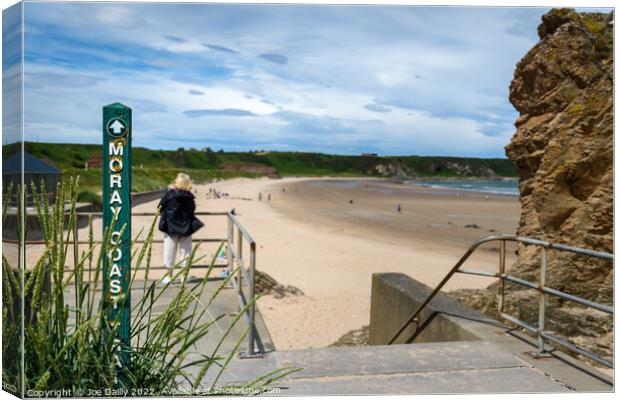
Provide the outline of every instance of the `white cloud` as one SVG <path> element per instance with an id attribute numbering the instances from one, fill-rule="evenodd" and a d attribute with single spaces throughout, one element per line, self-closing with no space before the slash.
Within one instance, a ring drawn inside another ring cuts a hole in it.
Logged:
<path id="1" fill-rule="evenodd" d="M 511 124 L 517 114 L 507 102 L 507 90 L 516 63 L 534 43 L 537 20 L 544 9 L 486 8 L 246 6 L 236 5 L 97 3 L 90 4 L 28 3 L 26 25 L 30 33 L 26 45 L 31 55 L 27 64 L 31 85 L 27 87 L 26 106 L 29 125 L 43 141 L 67 137 L 90 142 L 98 142 L 101 106 L 121 99 L 134 108 L 135 143 L 152 147 L 179 147 L 179 137 L 199 147 L 215 142 L 229 149 L 258 147 L 355 153 L 361 149 L 392 154 L 451 154 L 501 156 L 512 132 Z M 62 136 L 73 127 L 75 135 Z M 188 110 L 212 110 L 189 114 Z"/>

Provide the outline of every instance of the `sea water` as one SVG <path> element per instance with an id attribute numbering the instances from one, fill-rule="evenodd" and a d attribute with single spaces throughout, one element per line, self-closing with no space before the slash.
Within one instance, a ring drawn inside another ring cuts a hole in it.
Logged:
<path id="1" fill-rule="evenodd" d="M 519 196 L 519 183 L 517 179 L 487 180 L 472 180 L 468 179 L 466 180 L 416 180 L 408 181 L 406 183 L 424 186 L 438 188 L 443 188 L 466 191 L 497 194 L 516 196 Z"/>

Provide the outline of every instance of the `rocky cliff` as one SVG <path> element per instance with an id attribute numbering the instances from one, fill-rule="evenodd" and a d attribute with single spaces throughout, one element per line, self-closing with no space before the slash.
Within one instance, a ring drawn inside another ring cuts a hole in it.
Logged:
<path id="1" fill-rule="evenodd" d="M 498 179 L 498 174 L 492 168 L 484 163 L 487 160 L 481 159 L 463 159 L 444 157 L 429 157 L 425 159 L 419 159 L 417 163 L 411 163 L 411 160 L 396 158 L 391 159 L 381 158 L 377 158 L 375 162 L 365 169 L 364 174 L 369 175 L 387 177 L 399 179 L 409 179 L 440 176 L 454 178 L 467 178 Z"/>
<path id="2" fill-rule="evenodd" d="M 507 157 L 513 161 L 519 173 L 522 211 L 518 231 L 520 235 L 606 252 L 613 251 L 613 14 L 577 13 L 570 9 L 554 9 L 543 16 L 538 31 L 540 40 L 517 65 L 510 87 L 510 101 L 521 114 L 515 123 L 516 132 L 506 148 Z M 611 304 L 613 300 L 613 266 L 609 262 L 553 251 L 549 255 L 547 286 L 599 302 Z M 601 313 L 549 297 L 548 329 L 567 335 L 575 342 L 610 356 L 612 343 L 612 319 Z M 510 312 L 532 322 L 537 320 L 537 292 L 510 286 L 507 306 Z M 529 280 L 537 280 L 540 262 L 538 248 L 519 246 L 513 273 Z M 493 313 L 495 306 L 495 287 L 477 293 L 463 290 L 456 295 L 464 301 Z"/>

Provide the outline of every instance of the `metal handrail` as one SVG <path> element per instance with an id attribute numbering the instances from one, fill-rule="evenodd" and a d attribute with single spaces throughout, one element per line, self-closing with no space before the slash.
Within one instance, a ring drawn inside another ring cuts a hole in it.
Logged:
<path id="1" fill-rule="evenodd" d="M 218 243 L 226 242 L 228 238 L 194 238 L 192 242 Z M 212 212 L 200 211 L 193 213 L 197 216 L 228 216 L 230 212 Z M 94 211 L 92 212 L 75 212 L 76 217 L 102 216 L 102 211 Z M 26 239 L 23 244 L 30 245 L 44 245 L 47 243 L 43 240 L 38 240 Z M 132 212 L 130 216 L 134 217 L 147 216 L 152 217 L 156 214 L 152 212 Z M 19 244 L 21 240 L 15 239 L 9 239 L 3 238 L 2 241 L 9 244 Z M 151 243 L 163 243 L 163 239 L 153 239 Z M 77 244 L 89 244 L 90 242 L 85 240 L 81 241 L 77 240 Z M 138 244 L 145 243 L 145 240 L 140 239 L 133 241 Z M 65 241 L 66 244 L 74 244 L 74 240 Z M 92 243 L 101 243 L 101 240 L 96 240 Z M 27 215 L 36 215 L 36 213 L 31 212 Z M 235 216 L 236 223 L 240 225 Z"/>
<path id="2" fill-rule="evenodd" d="M 255 241 L 254 240 L 244 227 L 241 225 L 239 221 L 235 215 L 229 212 L 227 214 L 230 219 L 233 223 L 239 230 L 247 242 L 251 245 L 255 245 Z"/>
<path id="3" fill-rule="evenodd" d="M 578 353 L 608 367 L 613 369 L 613 363 L 566 340 L 551 334 L 544 330 L 546 305 L 546 295 L 552 295 L 613 315 L 614 307 L 598 303 L 554 289 L 545 286 L 547 263 L 547 249 L 553 249 L 598 258 L 613 262 L 615 258 L 613 254 L 545 241 L 522 236 L 502 234 L 485 237 L 475 241 L 424 301 L 410 316 L 388 343 L 393 344 L 409 325 L 416 320 L 426 306 L 436 296 L 455 273 L 460 273 L 488 277 L 499 278 L 498 314 L 506 320 L 520 327 L 536 334 L 538 338 L 538 355 L 545 353 L 544 340 L 548 340 Z M 522 243 L 541 247 L 541 258 L 539 282 L 537 284 L 505 273 L 506 241 Z M 505 281 L 509 281 L 540 292 L 539 303 L 538 325 L 534 326 L 504 313 L 504 299 Z M 494 273 L 460 268 L 480 245 L 493 241 L 500 241 L 499 273 Z M 416 330 L 404 343 L 410 343 L 416 338 L 425 324 L 417 324 Z"/>
<path id="4" fill-rule="evenodd" d="M 396 340 L 408 326 L 411 322 L 415 320 L 420 313 L 426 306 L 436 295 L 456 272 L 460 267 L 470 256 L 476 248 L 485 243 L 496 240 L 500 240 L 510 235 L 494 235 L 480 239 L 472 244 L 465 253 L 448 273 L 419 307 L 410 316 L 388 343 L 389 345 L 393 344 Z"/>
<path id="5" fill-rule="evenodd" d="M 256 246 L 256 242 L 232 212 L 212 212 L 201 211 L 193 213 L 197 216 L 226 216 L 228 223 L 228 238 L 215 238 L 193 239 L 194 242 L 227 243 L 226 251 L 228 259 L 226 267 L 230 274 L 234 269 L 234 263 L 239 267 L 237 279 L 230 280 L 237 293 L 240 310 L 247 308 L 244 320 L 249 327 L 248 338 L 248 355 L 252 357 L 259 353 L 265 353 L 263 345 L 255 325 L 255 302 L 251 303 L 249 307 L 243 289 L 242 273 L 248 287 L 248 298 L 252 301 L 255 296 Z M 90 241 L 79 241 L 77 225 L 76 223 L 73 230 L 73 239 L 64 243 L 73 245 L 74 259 L 74 265 L 78 264 L 78 244 L 90 244 Z M 250 259 L 248 271 L 244 266 L 242 251 L 243 238 L 250 245 Z M 96 211 L 94 212 L 74 212 L 77 217 L 101 216 L 102 212 Z M 25 240 L 24 245 L 43 245 L 47 243 L 43 240 Z M 130 216 L 147 216 L 152 217 L 157 214 L 150 212 L 132 212 Z M 234 248 L 234 227 L 237 228 L 238 235 L 237 249 Z M 20 244 L 20 240 L 3 239 L 3 242 Z M 209 265 L 193 265 L 192 268 L 209 268 Z M 151 243 L 163 243 L 162 239 L 153 239 Z M 134 243 L 145 243 L 144 239 L 136 239 Z M 100 244 L 102 240 L 93 240 L 93 243 Z M 151 267 L 151 269 L 165 269 L 165 267 Z M 86 271 L 95 270 L 90 268 Z"/>
<path id="6" fill-rule="evenodd" d="M 231 282 L 237 291 L 240 307 L 242 310 L 247 308 L 245 319 L 249 327 L 248 336 L 248 356 L 252 357 L 265 352 L 264 347 L 256 329 L 255 320 L 255 304 L 254 300 L 255 294 L 256 251 L 256 243 L 254 240 L 232 212 L 227 213 L 228 219 L 228 235 L 227 244 L 228 272 L 232 273 L 234 269 L 234 265 L 237 264 L 238 270 L 236 280 L 232 278 Z M 243 239 L 250 245 L 250 256 L 249 265 L 247 271 L 244 265 L 243 252 Z M 245 278 L 248 288 L 248 297 L 252 303 L 248 306 L 247 299 L 243 292 L 243 278 Z M 237 247 L 235 250 L 235 236 L 234 231 L 236 227 L 237 231 Z"/>

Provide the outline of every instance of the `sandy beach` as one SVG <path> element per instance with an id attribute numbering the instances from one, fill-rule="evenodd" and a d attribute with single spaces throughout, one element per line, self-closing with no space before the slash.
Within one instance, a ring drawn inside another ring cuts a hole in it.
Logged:
<path id="1" fill-rule="evenodd" d="M 351 185 L 351 181 L 304 179 L 284 179 L 280 181 L 236 181 L 217 185 L 222 191 L 255 198 L 259 192 L 272 194 L 271 202 L 252 201 L 247 204 L 235 204 L 241 220 L 261 245 L 258 256 L 258 268 L 270 274 L 281 283 L 298 287 L 306 296 L 278 299 L 268 296 L 260 300 L 259 306 L 278 349 L 328 346 L 345 333 L 369 323 L 371 275 L 375 272 L 403 272 L 428 285 L 436 285 L 473 241 L 494 232 L 514 232 L 518 223 L 519 205 L 517 198 L 463 193 L 418 187 L 414 188 L 370 180 Z M 496 249 L 490 248 L 475 255 L 469 264 L 490 271 L 496 271 L 498 254 Z M 484 287 L 492 281 L 481 277 L 458 276 L 448 283 L 447 289 Z M 401 203 L 401 214 L 396 211 L 396 201 Z"/>
<path id="2" fill-rule="evenodd" d="M 318 347 L 328 346 L 348 331 L 369 323 L 371 275 L 376 272 L 402 272 L 428 285 L 436 285 L 475 239 L 495 233 L 515 233 L 520 209 L 517 197 L 477 194 L 399 184 L 375 180 L 350 180 L 306 178 L 287 178 L 279 180 L 239 178 L 195 187 L 198 211 L 228 211 L 234 208 L 241 222 L 257 242 L 257 269 L 268 273 L 282 284 L 295 286 L 304 292 L 304 296 L 290 296 L 280 299 L 268 295 L 259 300 L 258 305 L 278 349 Z M 476 253 L 467 265 L 489 271 L 497 271 L 498 248 L 489 247 Z M 201 217 L 206 225 L 194 238 L 226 237 L 226 221 L 223 216 Z M 448 282 L 446 290 L 461 288 L 481 288 L 492 282 L 488 278 L 460 275 Z M 134 237 L 143 228 L 148 229 L 152 217 L 134 217 L 133 224 Z M 135 212 L 151 212 L 156 209 L 157 200 L 135 207 Z M 154 245 L 153 265 L 161 265 L 162 245 Z M 197 254 L 212 257 L 215 245 L 203 245 Z M 227 193 L 227 197 L 215 199 L 207 196 L 210 188 Z M 36 249 L 29 247 L 27 258 L 30 262 L 36 260 Z M 94 231 L 101 232 L 101 219 L 94 219 Z M 201 276 L 205 270 L 196 269 L 190 275 Z M 79 237 L 87 238 L 87 228 L 82 228 Z M 154 271 L 150 277 L 160 277 L 163 271 Z M 401 203 L 401 213 L 397 212 L 396 203 Z M 154 237 L 161 239 L 163 235 L 158 231 Z M 509 262 L 515 255 L 510 251 Z M 262 201 L 257 200 L 262 192 Z"/>

